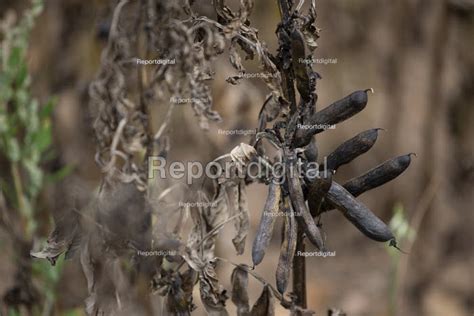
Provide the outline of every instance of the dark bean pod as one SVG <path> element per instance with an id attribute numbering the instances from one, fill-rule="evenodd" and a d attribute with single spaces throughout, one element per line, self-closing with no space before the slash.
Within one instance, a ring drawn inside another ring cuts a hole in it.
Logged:
<path id="1" fill-rule="evenodd" d="M 333 181 L 331 187 L 326 196 L 326 201 L 332 206 L 340 210 L 347 219 L 352 223 L 366 236 L 376 241 L 384 242 L 396 239 L 387 225 L 370 211 L 366 206 L 358 201 L 346 190 L 340 185 Z"/>
<path id="2" fill-rule="evenodd" d="M 308 161 L 309 162 L 317 162 L 318 158 L 318 150 L 315 139 L 314 136 L 308 145 L 305 149 L 304 153 L 306 158 Z"/>
<path id="3" fill-rule="evenodd" d="M 356 197 L 367 191 L 380 186 L 396 178 L 409 167 L 412 153 L 405 155 L 396 157 L 392 159 L 388 160 L 360 176 L 350 180 L 343 185 L 346 190 Z"/>
<path id="4" fill-rule="evenodd" d="M 295 254 L 297 238 L 297 224 L 293 213 L 289 209 L 285 217 L 285 227 L 283 239 L 281 246 L 279 260 L 276 271 L 276 280 L 277 290 L 282 294 L 286 291 L 288 284 L 292 267 L 294 255 Z"/>
<path id="5" fill-rule="evenodd" d="M 324 129 L 318 128 L 318 125 L 332 125 L 343 121 L 353 116 L 363 110 L 367 104 L 368 98 L 367 92 L 371 90 L 360 90 L 354 92 L 342 99 L 333 103 L 320 111 L 312 115 L 309 119 L 305 120 L 304 125 L 311 128 L 301 128 L 297 130 L 295 140 L 295 147 L 303 147 L 309 144 L 313 135 L 324 131 Z"/>
<path id="6" fill-rule="evenodd" d="M 297 172 L 296 163 L 296 158 L 292 159 L 291 156 L 286 153 L 286 179 L 288 186 L 288 190 L 292 206 L 296 216 L 298 223 L 304 229 L 306 236 L 318 249 L 323 250 L 323 240 L 319 229 L 315 223 L 305 203 L 303 191 L 301 183 L 300 176 Z"/>
<path id="7" fill-rule="evenodd" d="M 315 178 L 314 180 L 308 183 L 308 197 L 307 195 L 309 209 L 312 216 L 315 217 L 319 216 L 322 210 L 323 200 L 330 188 L 332 183 L 332 177 L 333 173 L 331 169 L 331 171 L 323 172 L 320 173 L 320 177 Z"/>
<path id="8" fill-rule="evenodd" d="M 327 158 L 327 168 L 333 170 L 337 170 L 341 166 L 350 162 L 359 156 L 363 154 L 369 150 L 375 143 L 377 139 L 379 128 L 375 128 L 360 133 L 354 137 L 348 140 L 343 143 L 332 152 Z"/>
<path id="9" fill-rule="evenodd" d="M 277 217 L 275 213 L 279 211 L 279 206 L 281 195 L 281 187 L 276 181 L 272 181 L 269 186 L 269 191 L 257 232 L 256 236 L 253 243 L 252 252 L 253 265 L 257 265 L 262 261 L 265 254 L 266 249 L 270 243 L 273 232 L 274 224 Z"/>

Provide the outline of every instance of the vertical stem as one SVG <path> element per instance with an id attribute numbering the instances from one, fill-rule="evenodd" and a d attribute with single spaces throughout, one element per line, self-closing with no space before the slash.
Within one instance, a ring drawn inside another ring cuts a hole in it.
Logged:
<path id="1" fill-rule="evenodd" d="M 304 235 L 302 227 L 298 226 L 297 239 L 296 254 L 294 258 L 292 267 L 293 281 L 293 292 L 295 295 L 295 299 L 294 303 L 301 308 L 307 308 L 306 291 L 306 271 L 305 256 L 297 256 L 298 252 L 305 252 Z M 292 113 L 296 112 L 297 105 L 296 103 L 294 83 L 292 74 L 293 72 L 291 67 L 288 71 L 280 69 L 284 83 L 283 87 L 285 91 L 286 96 L 290 102 L 290 108 Z M 278 0 L 279 9 L 282 22 L 288 21 L 290 13 L 290 0 Z M 302 315 L 301 312 L 297 312 L 297 315 Z M 280 45 L 285 44 L 280 42 Z"/>
<path id="2" fill-rule="evenodd" d="M 18 163 L 12 161 L 11 166 L 11 171 L 15 189 L 15 193 L 17 200 L 19 210 L 21 214 L 25 211 L 24 206 L 24 198 L 22 182 L 21 183 L 21 178 L 19 170 Z"/>
<path id="3" fill-rule="evenodd" d="M 11 162 L 11 171 L 14 185 L 18 208 L 22 224 L 24 225 L 24 236 L 25 240 L 30 240 L 33 234 L 33 225 L 31 216 L 28 212 L 27 205 L 25 205 L 25 199 L 21 177 L 18 164 L 17 162 Z"/>

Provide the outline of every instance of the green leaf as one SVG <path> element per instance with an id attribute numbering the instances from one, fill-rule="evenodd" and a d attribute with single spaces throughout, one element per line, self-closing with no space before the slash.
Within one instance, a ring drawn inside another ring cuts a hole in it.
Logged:
<path id="1" fill-rule="evenodd" d="M 39 130 L 33 133 L 32 138 L 32 144 L 38 152 L 42 153 L 51 145 L 52 141 L 51 127 L 48 125 L 39 128 Z"/>
<path id="2" fill-rule="evenodd" d="M 8 316 L 20 316 L 20 315 L 19 311 L 13 308 L 9 308 L 8 311 Z"/>
<path id="3" fill-rule="evenodd" d="M 5 154 L 7 157 L 11 162 L 15 162 L 19 161 L 21 156 L 20 147 L 16 139 L 14 138 L 6 138 L 5 141 Z"/>
<path id="4" fill-rule="evenodd" d="M 52 98 L 40 109 L 39 114 L 40 119 L 43 120 L 49 118 L 51 118 L 53 113 L 54 108 L 57 103 L 57 102 L 56 98 Z"/>
<path id="5" fill-rule="evenodd" d="M 39 104 L 37 100 L 34 99 L 32 100 L 25 105 L 27 105 L 27 109 L 28 115 L 27 120 L 25 120 L 26 126 L 28 131 L 35 131 L 39 128 L 40 122 L 38 114 L 39 110 Z"/>
<path id="6" fill-rule="evenodd" d="M 0 112 L 0 136 L 8 131 L 8 123 L 6 114 Z"/>
<path id="7" fill-rule="evenodd" d="M 18 87 L 26 88 L 29 84 L 29 78 L 28 67 L 25 61 L 22 61 L 17 67 L 17 72 L 15 80 L 15 85 Z"/>
<path id="8" fill-rule="evenodd" d="M 61 168 L 61 169 L 52 174 L 47 175 L 45 181 L 51 183 L 57 182 L 63 179 L 69 175 L 74 171 L 75 167 L 76 166 L 68 165 Z"/>
<path id="9" fill-rule="evenodd" d="M 31 197 L 36 197 L 36 196 L 41 189 L 43 182 L 43 172 L 35 162 L 30 160 L 27 160 L 22 162 L 28 174 L 29 181 L 28 190 L 30 194 Z"/>
<path id="10" fill-rule="evenodd" d="M 18 67 L 22 61 L 23 57 L 23 50 L 20 46 L 15 46 L 11 49 L 10 54 L 7 63 L 7 69 L 13 73 L 15 75 L 18 68 Z"/>

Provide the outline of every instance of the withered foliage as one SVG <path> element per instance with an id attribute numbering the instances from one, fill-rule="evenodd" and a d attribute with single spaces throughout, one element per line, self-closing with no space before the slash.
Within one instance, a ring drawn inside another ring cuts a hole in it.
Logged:
<path id="1" fill-rule="evenodd" d="M 32 253 L 35 257 L 48 259 L 53 264 L 62 252 L 79 256 L 88 284 L 87 313 L 96 315 L 156 314 L 156 301 L 162 306 L 160 312 L 172 315 L 189 315 L 196 307 L 193 297 L 193 288 L 199 289 L 201 301 L 209 315 L 228 315 L 226 305 L 230 297 L 240 315 L 273 315 L 275 298 L 293 315 L 312 315 L 293 295 L 286 296 L 296 252 L 299 231 L 303 231 L 306 239 L 322 251 L 327 247 L 317 219 L 321 213 L 337 207 L 356 228 L 373 240 L 396 242 L 388 226 L 354 197 L 397 177 L 409 166 L 410 155 L 387 162 L 341 186 L 333 179 L 335 170 L 369 150 L 376 142 L 378 129 L 368 130 L 345 142 L 329 155 L 323 172 L 310 177 L 302 175 L 319 158 L 315 135 L 324 131 L 321 126 L 343 122 L 364 109 L 368 100 L 368 90 L 357 91 L 317 112 L 316 82 L 321 77 L 306 60 L 311 59 L 319 33 L 316 23 L 316 0 L 311 0 L 305 12 L 301 11 L 304 1 L 276 0 L 282 19 L 276 30 L 279 46 L 275 55 L 270 52 L 249 20 L 254 4 L 254 0 L 241 0 L 238 11 L 231 10 L 223 0 L 214 0 L 215 19 L 198 14 L 194 0 L 173 1 L 161 0 L 135 1 L 122 0 L 115 6 L 108 44 L 104 51 L 97 79 L 90 85 L 91 109 L 95 117 L 94 128 L 97 140 L 97 162 L 104 173 L 104 181 L 94 201 L 67 221 L 76 221 L 75 229 L 65 231 L 60 220 L 44 251 Z M 269 93 L 260 111 L 256 137 L 214 160 L 218 164 L 231 163 L 231 174 L 214 180 L 212 188 L 203 187 L 194 192 L 159 179 L 147 179 L 147 160 L 150 155 L 166 156 L 171 147 L 169 139 L 169 125 L 175 105 L 174 98 L 188 98 L 201 127 L 206 130 L 210 121 L 217 122 L 222 118 L 212 108 L 210 84 L 214 73 L 213 60 L 227 50 L 228 59 L 238 74 L 227 79 L 230 84 L 238 85 L 246 72 L 242 59 L 258 59 L 261 71 L 271 75 L 262 77 Z M 278 212 L 284 212 L 284 229 L 279 261 L 276 267 L 276 288 L 253 272 L 248 265 L 237 265 L 231 277 L 232 293 L 228 293 L 219 280 L 216 266 L 222 262 L 234 264 L 216 256 L 215 249 L 219 233 L 227 223 L 233 222 L 235 231 L 232 241 L 237 254 L 244 254 L 249 224 L 246 186 L 254 180 L 270 185 L 268 195 L 252 250 L 253 265 L 261 263 L 271 240 Z M 262 293 L 251 308 L 247 291 L 249 275 L 264 284 Z M 254 161 L 273 171 L 271 175 L 250 179 L 246 167 Z M 152 106 L 168 107 L 159 129 L 154 130 L 150 123 Z M 152 59 L 157 57 L 166 62 L 146 67 L 137 66 L 137 59 Z M 270 142 L 277 150 L 276 157 L 267 157 L 263 140 Z M 185 192 L 187 205 L 178 205 L 172 196 L 177 192 Z M 285 171 L 277 176 L 276 163 L 285 166 Z M 158 255 L 144 256 L 141 252 L 159 251 Z M 180 215 L 174 221 L 170 213 Z M 186 223 L 192 226 L 186 235 Z"/>

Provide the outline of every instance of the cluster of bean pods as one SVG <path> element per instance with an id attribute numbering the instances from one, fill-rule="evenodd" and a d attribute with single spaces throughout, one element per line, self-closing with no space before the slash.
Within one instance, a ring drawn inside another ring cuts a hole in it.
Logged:
<path id="1" fill-rule="evenodd" d="M 356 199 L 360 194 L 380 186 L 394 179 L 406 170 L 410 164 L 412 154 L 403 155 L 386 161 L 363 174 L 348 181 L 341 185 L 334 180 L 336 171 L 342 166 L 349 163 L 372 148 L 377 139 L 380 128 L 369 129 L 344 142 L 329 154 L 312 177 L 304 176 L 297 166 L 300 161 L 304 167 L 317 161 L 318 155 L 314 135 L 324 131 L 318 126 L 337 124 L 362 111 L 367 106 L 368 94 L 371 89 L 357 91 L 317 112 L 300 110 L 295 112 L 284 122 L 275 123 L 273 129 L 266 129 L 257 135 L 257 144 L 261 138 L 268 138 L 279 150 L 281 159 L 285 168 L 284 181 L 270 181 L 267 198 L 252 249 L 253 264 L 257 265 L 262 262 L 266 250 L 270 243 L 278 213 L 284 213 L 284 229 L 279 261 L 276 272 L 277 289 L 281 294 L 286 291 L 296 248 L 298 226 L 302 228 L 307 239 L 320 250 L 325 251 L 325 245 L 320 229 L 315 219 L 322 213 L 336 208 L 358 229 L 369 238 L 381 242 L 389 242 L 393 246 L 397 246 L 395 238 L 389 227 L 368 208 Z M 297 124 L 306 124 L 309 128 L 296 128 Z M 283 127 L 286 131 L 284 137 L 279 133 Z"/>

